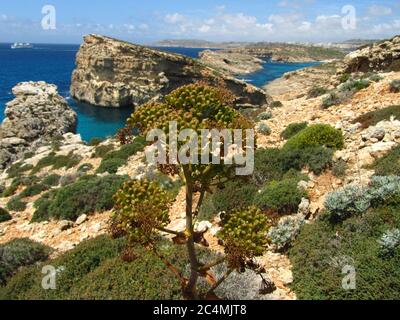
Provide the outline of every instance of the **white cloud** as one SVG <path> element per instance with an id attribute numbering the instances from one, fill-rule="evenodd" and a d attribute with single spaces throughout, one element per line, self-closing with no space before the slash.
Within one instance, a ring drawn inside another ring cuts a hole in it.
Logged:
<path id="1" fill-rule="evenodd" d="M 167 14 L 164 19 L 164 21 L 171 24 L 176 24 L 185 21 L 185 17 L 182 15 L 178 13 L 173 13 L 175 14 Z"/>
<path id="2" fill-rule="evenodd" d="M 384 16 L 392 14 L 392 9 L 389 7 L 384 6 L 380 5 L 373 5 L 368 8 L 368 14 L 374 16 Z"/>
<path id="3" fill-rule="evenodd" d="M 307 21 L 303 21 L 299 27 L 298 30 L 303 31 L 303 32 L 311 30 L 312 23 Z"/>

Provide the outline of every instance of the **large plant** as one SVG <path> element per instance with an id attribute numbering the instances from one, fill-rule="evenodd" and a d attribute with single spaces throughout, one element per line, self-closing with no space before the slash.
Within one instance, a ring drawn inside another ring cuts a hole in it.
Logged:
<path id="1" fill-rule="evenodd" d="M 261 213 L 253 208 L 244 209 L 227 213 L 223 220 L 223 225 L 230 230 L 221 231 L 220 235 L 225 244 L 225 257 L 204 265 L 199 259 L 196 244 L 207 245 L 203 232 L 196 232 L 194 226 L 205 195 L 215 186 L 220 186 L 235 176 L 236 163 L 228 164 L 226 151 L 209 154 L 209 163 L 199 162 L 192 158 L 188 163 L 178 160 L 158 165 L 160 172 L 179 174 L 185 184 L 186 200 L 186 229 L 181 232 L 166 229 L 169 222 L 168 209 L 172 199 L 155 183 L 144 181 L 134 181 L 126 183 L 116 195 L 116 212 L 113 222 L 113 229 L 117 234 L 126 233 L 131 241 L 141 243 L 152 249 L 156 234 L 161 231 L 173 235 L 175 244 L 186 245 L 190 267 L 190 274 L 187 278 L 167 261 L 167 257 L 161 257 L 172 270 L 180 277 L 185 298 L 196 299 L 206 296 L 199 293 L 197 286 L 200 276 L 211 280 L 212 286 L 208 293 L 213 293 L 229 274 L 218 280 L 211 275 L 210 270 L 214 266 L 227 262 L 229 269 L 228 273 L 235 269 L 242 269 L 249 265 L 255 266 L 250 261 L 253 257 L 262 253 L 262 249 L 265 245 L 268 224 Z M 190 128 L 200 135 L 202 129 L 239 129 L 242 133 L 242 143 L 246 141 L 247 129 L 253 129 L 253 124 L 230 106 L 235 100 L 231 92 L 222 87 L 216 88 L 205 84 L 199 83 L 181 87 L 166 96 L 163 102 L 151 102 L 139 107 L 129 119 L 127 128 L 120 132 L 121 142 L 129 143 L 133 141 L 128 134 L 139 130 L 144 137 L 157 128 L 168 134 L 171 121 L 176 121 L 178 132 Z M 192 140 L 188 139 L 184 142 L 178 142 L 178 150 Z M 220 159 L 220 164 L 211 164 L 216 155 Z M 166 140 L 167 153 L 170 154 L 171 148 Z M 242 231 L 246 231 L 246 241 L 243 241 Z M 199 142 L 195 146 L 201 155 Z M 223 138 L 218 142 L 225 142 Z M 198 193 L 198 198 L 193 197 Z"/>

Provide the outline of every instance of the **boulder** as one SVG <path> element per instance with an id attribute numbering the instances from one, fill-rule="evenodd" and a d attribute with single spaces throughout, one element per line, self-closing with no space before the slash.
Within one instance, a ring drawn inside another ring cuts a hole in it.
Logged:
<path id="1" fill-rule="evenodd" d="M 237 101 L 238 105 L 249 103 L 256 106 L 262 106 L 271 102 L 271 98 L 261 89 L 221 73 L 193 59 L 177 54 L 169 53 L 99 35 L 93 35 L 84 36 L 84 42 L 81 46 L 76 59 L 76 68 L 73 72 L 71 86 L 71 95 L 78 100 L 97 106 L 110 107 L 137 106 L 152 100 L 158 100 L 180 86 L 202 80 L 215 84 L 223 83 L 238 97 Z"/>
<path id="2" fill-rule="evenodd" d="M 38 147 L 50 141 L 53 137 L 60 136 L 66 133 L 76 131 L 77 121 L 77 115 L 68 105 L 64 98 L 57 94 L 57 86 L 43 82 L 22 82 L 13 88 L 15 99 L 6 104 L 5 115 L 6 117 L 0 127 L 0 169 L 4 168 L 10 163 L 18 159 L 25 152 L 35 147 Z"/>

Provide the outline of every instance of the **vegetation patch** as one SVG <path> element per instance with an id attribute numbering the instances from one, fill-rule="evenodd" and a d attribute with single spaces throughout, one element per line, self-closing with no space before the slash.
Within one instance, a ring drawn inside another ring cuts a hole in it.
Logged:
<path id="1" fill-rule="evenodd" d="M 97 173 L 102 173 L 106 172 L 111 173 L 117 173 L 118 168 L 126 164 L 127 160 L 138 152 L 143 151 L 147 143 L 145 138 L 139 136 L 134 139 L 133 143 L 124 145 L 122 145 L 120 149 L 115 151 L 110 152 L 105 155 L 98 169 L 97 168 Z"/>
<path id="2" fill-rule="evenodd" d="M 353 216 L 339 224 L 331 224 L 328 220 L 321 219 L 313 223 L 304 225 L 301 232 L 289 253 L 289 257 L 293 266 L 293 272 L 294 280 L 292 288 L 299 299 L 338 300 L 395 300 L 400 299 L 400 247 L 396 244 L 396 235 L 393 230 L 400 225 L 400 205 L 392 203 L 368 210 L 364 215 Z M 342 285 L 345 270 L 352 270 L 348 267 L 356 269 L 356 280 L 355 287 L 351 290 L 345 290 Z M 390 255 L 384 254 L 387 249 Z"/>
<path id="3" fill-rule="evenodd" d="M 34 174 L 42 170 L 43 168 L 48 167 L 52 167 L 52 169 L 57 169 L 64 168 L 68 169 L 78 165 L 81 160 L 81 156 L 75 155 L 72 152 L 68 155 L 56 155 L 56 153 L 52 152 L 47 156 L 41 159 L 36 166 L 32 169 L 31 174 Z"/>
<path id="4" fill-rule="evenodd" d="M 46 260 L 51 252 L 51 248 L 48 247 L 33 241 L 29 239 L 21 238 L 23 239 L 16 239 L 4 244 L 0 244 L 0 285 L 5 285 L 8 278 L 17 272 L 20 267 L 25 266 L 31 265 L 37 262 Z"/>
<path id="5" fill-rule="evenodd" d="M 106 177 L 90 176 L 86 176 L 82 177 L 77 181 L 71 184 L 56 190 L 53 190 L 45 194 L 33 204 L 36 210 L 31 221 L 37 222 L 51 219 L 75 221 L 81 214 L 90 214 L 96 211 L 102 211 L 109 210 L 114 206 L 113 196 L 127 178 L 128 177 L 111 175 Z"/>
<path id="6" fill-rule="evenodd" d="M 273 181 L 267 184 L 260 192 L 256 194 L 254 201 L 256 205 L 264 210 L 272 210 L 280 214 L 288 214 L 297 213 L 299 205 L 302 199 L 307 197 L 307 192 L 298 188 L 298 179 L 287 179 L 280 181 Z"/>
<path id="7" fill-rule="evenodd" d="M 399 93 L 400 91 L 400 79 L 396 79 L 398 80 L 393 80 L 390 84 L 390 92 L 395 93 Z"/>
<path id="8" fill-rule="evenodd" d="M 154 253 L 139 246 L 126 247 L 127 243 L 123 238 L 114 240 L 107 236 L 102 236 L 83 242 L 74 249 L 53 260 L 42 263 L 50 264 L 58 270 L 57 277 L 57 290 L 44 290 L 41 284 L 43 277 L 41 271 L 42 265 L 28 267 L 23 269 L 10 279 L 6 287 L 0 289 L 0 298 L 15 300 L 72 300 L 77 299 L 82 300 L 133 300 L 155 300 L 164 299 L 171 300 L 182 299 L 181 287 L 179 279 Z M 176 267 L 185 269 L 186 254 L 181 246 L 175 246 L 166 240 L 161 240 L 154 246 L 158 253 L 167 258 Z"/>
<path id="9" fill-rule="evenodd" d="M 395 106 L 390 106 L 382 109 L 370 112 L 367 113 L 360 116 L 353 121 L 353 123 L 361 123 L 363 129 L 373 126 L 377 124 L 382 121 L 389 120 L 393 117 L 397 119 L 400 119 L 400 105 L 393 105 Z"/>
<path id="10" fill-rule="evenodd" d="M 328 93 L 328 89 L 327 89 L 324 87 L 318 86 L 314 86 L 308 91 L 307 96 L 308 99 L 316 98 L 325 94 Z"/>
<path id="11" fill-rule="evenodd" d="M 326 146 L 324 147 L 335 149 L 342 149 L 344 146 L 344 138 L 342 133 L 340 130 L 336 129 L 329 125 L 323 124 L 316 124 L 312 125 L 301 131 L 286 142 L 284 149 L 303 149 L 309 147 Z"/>
<path id="12" fill-rule="evenodd" d="M 295 123 L 289 124 L 285 130 L 281 133 L 281 137 L 286 140 L 287 140 L 294 136 L 298 133 L 308 127 L 308 122 L 302 122 L 300 123 Z"/>
<path id="13" fill-rule="evenodd" d="M 257 132 L 263 135 L 269 135 L 271 134 L 271 130 L 269 126 L 263 123 L 261 123 L 258 127 Z"/>
<path id="14" fill-rule="evenodd" d="M 387 154 L 383 157 L 378 159 L 369 168 L 374 170 L 376 175 L 381 176 L 400 176 L 400 146 L 398 146 L 393 149 Z"/>
<path id="15" fill-rule="evenodd" d="M 0 223 L 11 220 L 12 218 L 12 217 L 9 212 L 5 209 L 1 207 L 0 208 Z"/>
<path id="16" fill-rule="evenodd" d="M 20 212 L 25 210 L 27 206 L 27 203 L 22 201 L 20 196 L 13 196 L 15 197 L 11 198 L 7 204 L 7 209 L 11 211 L 13 211 Z"/>

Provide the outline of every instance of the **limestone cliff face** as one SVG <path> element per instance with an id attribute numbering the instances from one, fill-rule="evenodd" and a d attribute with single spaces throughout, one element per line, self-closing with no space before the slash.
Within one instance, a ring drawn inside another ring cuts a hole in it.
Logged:
<path id="1" fill-rule="evenodd" d="M 49 141 L 51 138 L 62 135 L 69 132 L 75 132 L 77 124 L 77 115 L 68 105 L 64 98 L 58 95 L 56 86 L 42 82 L 25 82 L 19 84 L 12 89 L 15 99 L 7 103 L 5 111 L 6 117 L 0 127 L 0 169 L 19 158 L 19 156 L 33 147 Z"/>
<path id="2" fill-rule="evenodd" d="M 207 80 L 212 83 L 225 82 L 226 86 L 238 96 L 237 104 L 248 104 L 259 106 L 267 104 L 271 101 L 264 91 L 232 77 L 227 77 L 195 60 L 176 54 L 168 53 L 98 35 L 88 35 L 84 39 L 77 56 L 75 69 L 72 76 L 71 95 L 78 100 L 98 106 L 111 107 L 136 106 L 144 103 L 152 99 L 158 99 L 180 86 L 200 80 Z"/>
<path id="3" fill-rule="evenodd" d="M 371 71 L 400 71 L 400 36 L 397 36 L 392 39 L 377 43 L 362 49 L 353 52 L 347 55 L 344 60 L 344 66 L 340 73 L 366 72 Z"/>

